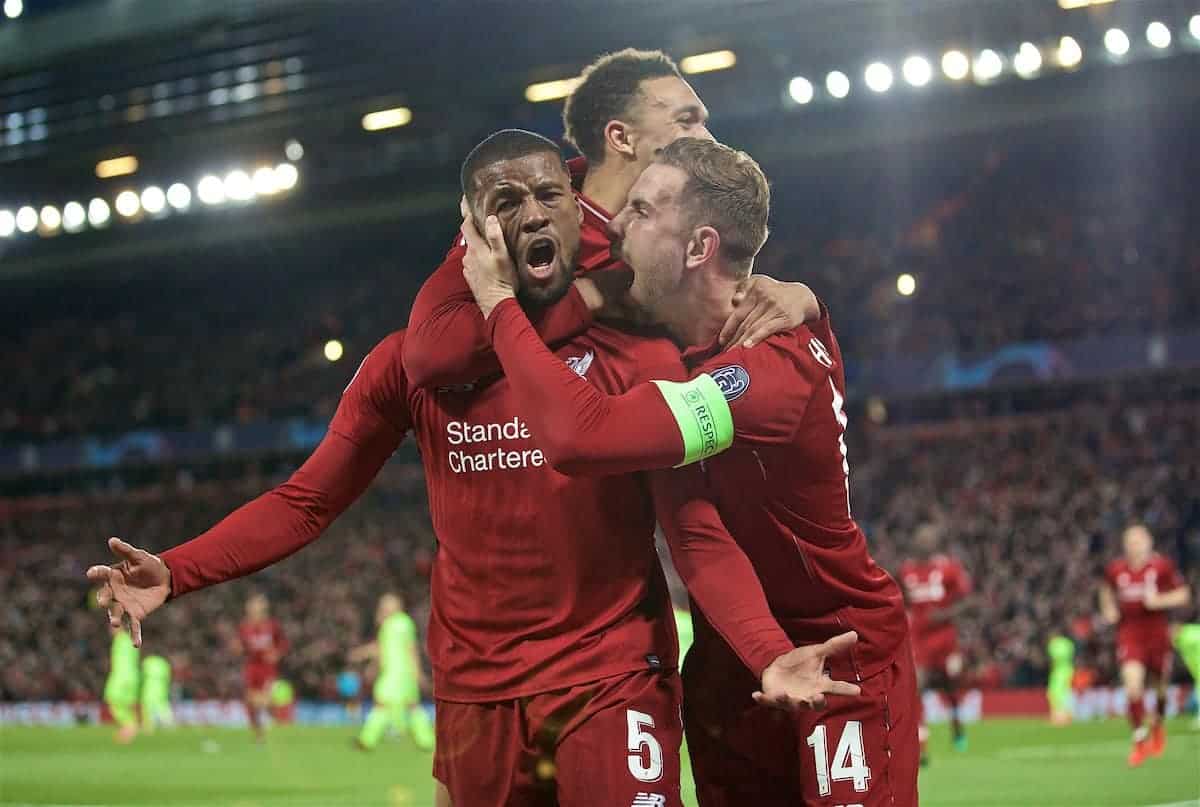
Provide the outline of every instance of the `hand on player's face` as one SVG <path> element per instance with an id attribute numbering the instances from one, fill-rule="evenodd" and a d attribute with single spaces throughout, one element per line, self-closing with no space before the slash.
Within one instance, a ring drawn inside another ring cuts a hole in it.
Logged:
<path id="1" fill-rule="evenodd" d="M 815 321 L 821 317 L 820 305 L 814 293 L 803 283 L 784 283 L 763 275 L 752 275 L 741 282 L 733 300 L 734 309 L 718 337 L 723 347 L 741 346 L 750 348 L 774 334 L 792 330 L 807 322 Z"/>
<path id="2" fill-rule="evenodd" d="M 97 601 L 100 606 L 107 608 L 110 629 L 119 629 L 127 616 L 134 645 L 141 647 L 141 621 L 165 602 L 170 593 L 170 577 L 168 569 L 160 558 L 114 537 L 109 539 L 108 546 L 121 560 L 113 566 L 98 565 L 90 567 L 85 574 L 90 583 L 99 586 Z"/>
<path id="3" fill-rule="evenodd" d="M 480 188 L 476 201 L 476 212 L 483 217 L 484 237 L 488 237 L 486 220 L 494 216 L 499 228 L 500 239 L 508 252 L 516 274 L 515 291 L 523 303 L 543 307 L 558 300 L 567 292 L 573 278 L 579 249 L 582 214 L 571 189 L 569 176 L 556 153 L 542 152 L 496 163 L 480 171 L 475 181 Z"/>
<path id="4" fill-rule="evenodd" d="M 851 631 L 834 637 L 821 644 L 799 647 L 773 661 L 762 674 L 762 691 L 753 693 L 754 700 L 761 705 L 788 710 L 809 709 L 820 710 L 825 708 L 827 695 L 854 697 L 862 693 L 860 687 L 852 683 L 832 680 L 825 671 L 826 659 L 848 651 L 857 641 L 857 634 Z"/>
<path id="5" fill-rule="evenodd" d="M 516 295 L 518 281 L 516 272 L 496 216 L 490 215 L 485 218 L 483 234 L 477 227 L 467 199 L 463 196 L 460 206 L 463 217 L 461 229 L 467 248 L 463 261 L 463 274 L 485 319 L 490 316 L 492 309 L 501 302 Z"/>

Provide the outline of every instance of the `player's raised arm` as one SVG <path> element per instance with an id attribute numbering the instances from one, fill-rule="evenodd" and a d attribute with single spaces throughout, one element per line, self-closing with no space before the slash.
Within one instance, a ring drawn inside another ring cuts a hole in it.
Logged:
<path id="1" fill-rule="evenodd" d="M 412 305 L 403 355 L 406 377 L 414 388 L 469 383 L 500 372 L 500 364 L 487 337 L 484 319 L 463 276 L 463 258 L 466 251 L 466 243 L 458 243 L 449 252 L 443 262 L 423 284 Z M 552 344 L 570 339 L 586 330 L 593 320 L 589 308 L 577 288 L 570 291 L 565 297 L 541 310 L 535 318 L 535 327 L 544 340 Z"/>
<path id="2" fill-rule="evenodd" d="M 398 332 L 372 351 L 348 386 L 326 436 L 302 466 L 284 483 L 239 508 L 203 534 L 156 556 L 113 537 L 108 546 L 121 560 L 114 565 L 96 565 L 87 570 L 88 580 L 100 587 L 98 602 L 108 609 L 110 623 L 117 625 L 128 615 L 135 644 L 140 646 L 140 621 L 171 597 L 251 574 L 289 556 L 317 538 L 363 492 L 400 443 L 410 425 L 405 405 L 406 389 L 399 357 L 404 334 Z"/>
<path id="3" fill-rule="evenodd" d="M 858 695 L 861 689 L 852 683 L 831 680 L 825 672 L 825 659 L 850 649 L 858 639 L 852 631 L 821 644 L 795 648 L 771 613 L 762 586 L 748 558 L 729 534 L 715 505 L 703 495 L 703 481 L 695 467 L 673 472 L 658 472 L 651 477 L 657 515 L 675 564 L 691 596 L 715 630 L 762 683 L 762 690 L 754 695 L 758 703 L 783 708 L 824 708 L 826 695 Z"/>

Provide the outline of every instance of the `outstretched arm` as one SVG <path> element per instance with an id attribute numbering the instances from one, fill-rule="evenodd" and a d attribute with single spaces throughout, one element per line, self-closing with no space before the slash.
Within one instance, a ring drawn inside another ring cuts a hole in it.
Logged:
<path id="1" fill-rule="evenodd" d="M 833 681 L 823 672 L 826 657 L 848 650 L 858 639 L 853 632 L 834 637 L 824 644 L 796 648 L 770 612 L 764 591 L 751 563 L 728 532 L 714 504 L 703 495 L 703 478 L 696 467 L 652 474 L 651 481 L 657 515 L 674 562 L 692 598 L 710 624 L 761 682 L 763 687 L 754 697 L 761 704 L 784 708 L 824 708 L 826 695 L 858 695 L 860 689 L 852 683 Z"/>
<path id="2" fill-rule="evenodd" d="M 639 384 L 620 396 L 606 394 L 581 377 L 546 347 L 514 299 L 509 299 L 496 306 L 488 320 L 492 342 L 505 369 L 506 376 L 550 462 L 562 473 L 602 475 L 671 467 L 697 461 L 728 447 L 734 438 L 730 409 L 712 377 L 701 375 L 686 384 L 662 379 Z M 683 373 L 681 361 L 677 375 Z"/>
<path id="3" fill-rule="evenodd" d="M 345 391 L 328 433 L 305 463 L 286 482 L 235 511 L 202 535 L 156 556 L 113 537 L 108 548 L 121 559 L 115 566 L 97 565 L 87 570 L 88 580 L 99 586 L 98 602 L 108 609 L 110 624 L 119 626 L 128 614 L 135 643 L 140 646 L 140 621 L 169 598 L 252 573 L 284 558 L 316 539 L 364 490 L 397 447 L 411 424 L 407 409 L 407 388 L 399 358 L 404 335 L 397 331 L 367 356 Z"/>

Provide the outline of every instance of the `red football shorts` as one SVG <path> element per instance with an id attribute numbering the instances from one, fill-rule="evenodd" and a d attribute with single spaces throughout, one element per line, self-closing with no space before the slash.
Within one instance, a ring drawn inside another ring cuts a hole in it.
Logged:
<path id="1" fill-rule="evenodd" d="M 918 739 L 918 694 L 910 644 L 905 640 L 888 667 L 860 683 L 862 694 L 855 698 L 831 698 L 826 711 L 789 714 L 753 704 L 751 695 L 758 683 L 725 647 L 700 655 L 694 646 L 684 667 L 684 721 L 700 807 L 796 807 L 800 805 L 883 807 L 916 807 L 920 749 Z M 836 679 L 855 680 L 847 659 L 831 662 L 830 675 Z"/>
<path id="2" fill-rule="evenodd" d="M 243 678 L 246 691 L 257 692 L 268 689 L 277 677 L 277 668 L 273 665 L 256 663 L 245 665 L 243 672 Z"/>
<path id="3" fill-rule="evenodd" d="M 1117 643 L 1117 657 L 1120 664 L 1130 661 L 1140 662 L 1149 674 L 1158 677 L 1169 676 L 1172 664 L 1173 650 L 1167 631 L 1138 631 L 1128 630 L 1118 632 Z"/>
<path id="4" fill-rule="evenodd" d="M 960 654 L 960 650 L 957 632 L 952 630 L 933 633 L 923 637 L 914 635 L 912 644 L 916 667 L 924 674 L 933 673 L 952 676 L 961 673 L 961 669 L 955 670 L 951 669 L 951 659 Z"/>
<path id="5" fill-rule="evenodd" d="M 551 807 L 590 807 L 601 804 L 640 807 L 680 807 L 681 683 L 676 672 L 646 672 L 625 675 L 520 699 L 483 703 L 437 701 L 434 776 L 448 788 L 453 805 L 471 807 Z"/>

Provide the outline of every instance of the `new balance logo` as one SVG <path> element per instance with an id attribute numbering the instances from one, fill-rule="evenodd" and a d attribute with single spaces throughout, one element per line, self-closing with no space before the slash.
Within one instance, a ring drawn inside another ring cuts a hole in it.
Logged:
<path id="1" fill-rule="evenodd" d="M 664 795 L 655 793 L 639 792 L 636 795 L 630 807 L 665 807 L 667 800 Z"/>
<path id="2" fill-rule="evenodd" d="M 583 356 L 569 357 L 564 360 L 566 364 L 581 377 L 585 377 L 594 359 L 594 352 L 589 350 Z"/>

